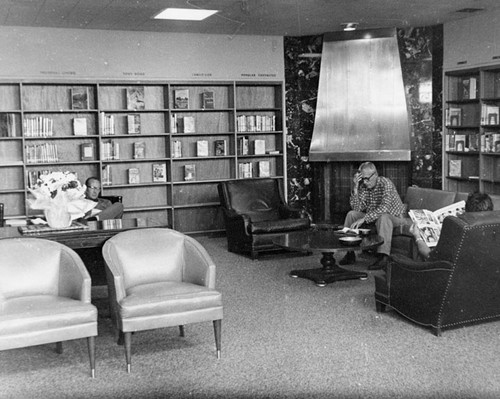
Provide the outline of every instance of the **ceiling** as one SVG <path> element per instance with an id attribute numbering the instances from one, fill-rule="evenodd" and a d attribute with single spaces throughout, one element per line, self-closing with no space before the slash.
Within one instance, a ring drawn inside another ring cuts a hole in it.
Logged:
<path id="1" fill-rule="evenodd" d="M 340 23 L 354 21 L 359 23 L 359 29 L 390 27 L 419 27 L 439 24 L 473 15 L 469 12 L 457 12 L 458 10 L 470 8 L 481 8 L 480 14 L 500 9 L 500 1 L 496 0 L 0 0 L 0 26 L 17 26 L 117 30 L 165 32 L 181 32 L 235 35 L 263 35 L 300 36 L 313 35 L 340 30 Z M 152 16 L 167 7 L 203 8 L 220 10 L 220 12 L 202 22 L 172 21 L 152 20 Z"/>

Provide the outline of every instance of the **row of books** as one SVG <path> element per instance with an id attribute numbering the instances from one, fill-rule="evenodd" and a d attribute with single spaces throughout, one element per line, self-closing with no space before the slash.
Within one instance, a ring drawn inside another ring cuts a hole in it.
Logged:
<path id="1" fill-rule="evenodd" d="M 105 141 L 101 142 L 101 159 L 104 160 L 119 160 L 120 158 L 120 144 L 118 141 L 110 140 L 109 141 Z"/>
<path id="2" fill-rule="evenodd" d="M 27 177 L 28 187 L 32 189 L 36 188 L 37 182 L 40 178 L 40 176 L 45 175 L 47 175 L 51 173 L 51 171 L 46 169 L 40 170 L 36 170 L 32 169 L 34 170 L 28 170 L 27 173 Z M 71 171 L 71 173 L 78 177 L 77 173 L 73 171 Z"/>
<path id="3" fill-rule="evenodd" d="M 196 156 L 201 157 L 210 156 L 209 148 L 209 144 L 208 140 L 198 140 L 196 143 Z M 214 140 L 214 156 L 225 156 L 227 153 L 226 140 Z M 172 158 L 180 158 L 183 156 L 182 149 L 182 142 L 178 140 L 174 140 L 172 144 Z"/>
<path id="4" fill-rule="evenodd" d="M 173 104 L 175 109 L 189 109 L 190 100 L 190 96 L 189 89 L 179 89 L 174 91 L 174 102 Z M 202 109 L 214 109 L 214 91 L 204 91 L 201 95 L 201 105 Z"/>
<path id="5" fill-rule="evenodd" d="M 167 176 L 166 163 L 153 163 L 152 165 L 152 169 L 151 182 L 167 182 Z M 101 180 L 103 186 L 108 186 L 113 184 L 113 169 L 112 165 L 106 165 L 102 167 Z M 128 168 L 127 171 L 128 184 L 138 184 L 142 181 L 141 177 L 141 173 L 139 168 Z"/>
<path id="6" fill-rule="evenodd" d="M 40 116 L 36 117 L 26 118 L 23 119 L 23 133 L 25 137 L 48 137 L 53 136 L 53 119 Z"/>
<path id="7" fill-rule="evenodd" d="M 7 113 L 0 113 L 0 137 L 17 137 L 18 133 L 17 130 L 17 119 L 15 114 Z"/>
<path id="8" fill-rule="evenodd" d="M 272 131 L 276 130 L 275 120 L 275 116 L 265 115 L 237 115 L 237 132 L 249 132 Z"/>
<path id="9" fill-rule="evenodd" d="M 167 177 L 166 170 L 166 163 L 158 164 L 152 164 L 152 182 L 167 182 L 166 175 Z M 139 168 L 130 168 L 127 170 L 128 178 L 128 184 L 137 184 L 141 183 L 141 176 Z"/>
<path id="10" fill-rule="evenodd" d="M 238 178 L 250 178 L 254 177 L 254 163 L 250 162 L 243 162 L 238 164 Z M 270 177 L 270 161 L 260 161 L 255 164 L 256 168 L 255 172 L 257 177 Z"/>
<path id="11" fill-rule="evenodd" d="M 102 152 L 102 160 L 120 160 L 120 147 L 119 143 L 111 140 L 111 141 L 104 142 L 101 144 Z M 83 161 L 90 161 L 95 159 L 95 147 L 93 143 L 83 143 L 80 145 L 81 159 Z M 133 145 L 133 159 L 144 159 L 146 152 L 146 142 L 134 142 Z"/>
<path id="12" fill-rule="evenodd" d="M 59 162 L 58 149 L 56 144 L 52 143 L 45 143 L 41 144 L 27 145 L 26 148 L 26 163 L 30 164 L 33 163 L 48 163 Z"/>
<path id="13" fill-rule="evenodd" d="M 496 152 L 500 152 L 500 133 L 486 132 L 483 134 L 449 134 L 445 143 L 445 151 L 452 151 L 465 152 L 472 151 L 480 151 L 484 153 Z"/>
<path id="14" fill-rule="evenodd" d="M 101 129 L 102 135 L 115 135 L 115 115 L 101 112 Z M 125 116 L 127 123 L 127 134 L 141 134 L 141 114 L 129 114 Z M 75 118 L 74 123 L 74 134 L 77 135 L 76 131 L 75 122 L 76 119 L 80 119 L 78 122 L 78 129 L 79 135 L 87 135 L 86 122 L 86 118 Z M 85 120 L 85 123 L 82 121 Z"/>

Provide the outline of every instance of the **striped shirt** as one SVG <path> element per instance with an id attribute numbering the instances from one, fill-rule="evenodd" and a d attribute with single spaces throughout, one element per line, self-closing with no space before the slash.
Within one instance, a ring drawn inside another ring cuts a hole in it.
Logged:
<path id="1" fill-rule="evenodd" d="M 396 189 L 391 180 L 385 177 L 378 176 L 377 179 L 376 184 L 373 189 L 368 189 L 364 186 L 360 187 L 358 191 L 358 195 L 351 195 L 350 202 L 352 210 L 365 213 L 365 223 L 373 223 L 384 213 L 399 217 L 403 216 L 406 210 Z"/>

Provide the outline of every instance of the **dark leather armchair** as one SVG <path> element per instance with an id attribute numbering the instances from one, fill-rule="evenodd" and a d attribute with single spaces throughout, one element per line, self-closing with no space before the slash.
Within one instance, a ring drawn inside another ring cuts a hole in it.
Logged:
<path id="1" fill-rule="evenodd" d="M 303 211 L 289 207 L 285 202 L 280 182 L 276 179 L 244 179 L 223 182 L 219 182 L 218 189 L 221 205 L 223 209 L 229 252 L 237 252 L 250 253 L 252 259 L 257 258 L 259 252 L 276 249 L 272 241 L 273 237 L 285 232 L 306 229 L 310 227 L 310 221 Z"/>
<path id="2" fill-rule="evenodd" d="M 376 287 L 375 296 L 377 311 L 382 312 L 388 306 L 412 321 L 422 325 L 431 327 L 436 335 L 440 336 L 443 329 L 492 320 L 500 318 L 500 211 L 466 213 L 459 217 L 447 217 L 444 221 L 440 239 L 428 261 L 424 262 L 415 261 L 401 255 L 394 255 L 385 276 L 375 276 Z"/>

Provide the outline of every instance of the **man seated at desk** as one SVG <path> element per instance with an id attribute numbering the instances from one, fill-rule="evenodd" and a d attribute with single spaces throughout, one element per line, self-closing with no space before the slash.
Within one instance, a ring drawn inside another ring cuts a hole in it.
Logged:
<path id="1" fill-rule="evenodd" d="M 95 220 L 118 219 L 122 217 L 124 209 L 123 204 L 119 202 L 113 203 L 107 199 L 99 197 L 101 187 L 101 183 L 99 179 L 95 177 L 90 177 L 85 181 L 86 188 L 85 197 L 89 200 L 97 202 L 97 204 L 94 209 L 85 215 L 85 219 L 90 220 Z"/>

